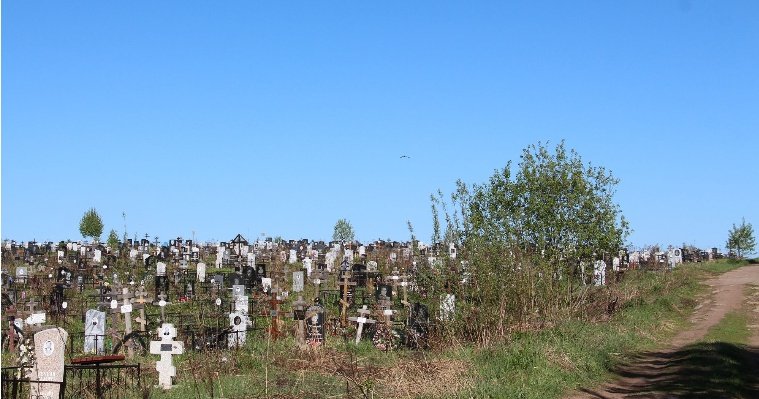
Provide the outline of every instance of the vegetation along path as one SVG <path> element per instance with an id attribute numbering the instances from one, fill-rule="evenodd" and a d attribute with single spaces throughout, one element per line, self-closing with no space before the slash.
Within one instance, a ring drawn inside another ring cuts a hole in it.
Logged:
<path id="1" fill-rule="evenodd" d="M 600 398 L 607 399 L 630 398 L 759 398 L 759 266 L 745 266 L 708 280 L 713 295 L 697 307 L 692 319 L 692 327 L 676 336 L 667 348 L 657 351 L 638 354 L 627 362 L 612 369 L 618 380 L 595 389 L 583 389 L 572 398 Z M 749 334 L 748 345 L 717 340 L 704 340 L 708 333 L 722 323 L 725 316 L 742 310 L 747 314 Z"/>

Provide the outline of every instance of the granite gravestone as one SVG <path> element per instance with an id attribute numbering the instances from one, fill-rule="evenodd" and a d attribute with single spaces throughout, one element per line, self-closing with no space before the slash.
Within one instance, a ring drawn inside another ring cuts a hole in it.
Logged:
<path id="1" fill-rule="evenodd" d="M 89 309 L 85 315 L 84 353 L 92 353 L 94 352 L 98 354 L 104 353 L 104 345 L 106 318 L 105 312 L 102 312 L 95 309 Z"/>
<path id="2" fill-rule="evenodd" d="M 34 335 L 35 358 L 36 360 L 29 376 L 30 380 L 30 398 L 59 398 L 64 377 L 64 364 L 65 344 L 68 337 L 68 333 L 60 327 L 46 329 L 39 332 Z"/>

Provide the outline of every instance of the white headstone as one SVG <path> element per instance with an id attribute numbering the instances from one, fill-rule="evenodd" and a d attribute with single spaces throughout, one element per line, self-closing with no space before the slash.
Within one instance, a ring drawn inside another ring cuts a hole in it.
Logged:
<path id="1" fill-rule="evenodd" d="M 297 255 L 296 250 L 292 249 L 289 252 L 289 256 L 288 261 L 289 259 L 289 264 L 293 264 L 293 263 L 297 262 Z"/>
<path id="2" fill-rule="evenodd" d="M 612 260 L 612 267 L 614 272 L 616 272 L 619 270 L 620 262 L 620 258 L 618 257 L 614 257 Z"/>
<path id="3" fill-rule="evenodd" d="M 344 259 L 346 259 L 350 262 L 352 263 L 354 259 L 354 254 L 352 249 L 346 249 L 344 253 Z"/>
<path id="4" fill-rule="evenodd" d="M 448 321 L 452 319 L 455 311 L 455 295 L 451 294 L 444 294 L 441 301 L 440 307 L 440 311 L 439 320 L 444 321 Z"/>
<path id="5" fill-rule="evenodd" d="M 24 321 L 26 325 L 34 326 L 38 326 L 43 324 L 46 323 L 46 313 L 42 312 L 37 312 L 39 313 L 34 313 L 27 317 L 25 321 Z"/>
<path id="6" fill-rule="evenodd" d="M 234 308 L 236 312 L 239 312 L 246 315 L 250 313 L 249 312 L 248 296 L 238 296 L 234 298 L 235 302 L 234 303 Z"/>
<path id="7" fill-rule="evenodd" d="M 367 266 L 366 271 L 369 272 L 376 272 L 378 267 L 378 266 L 377 262 L 372 260 L 372 261 L 367 262 Z"/>
<path id="8" fill-rule="evenodd" d="M 247 255 L 247 263 L 248 267 L 255 267 L 256 257 L 254 252 L 249 252 Z"/>
<path id="9" fill-rule="evenodd" d="M 594 263 L 594 285 L 598 286 L 605 285 L 605 273 L 606 265 L 603 260 L 599 260 Z"/>
<path id="10" fill-rule="evenodd" d="M 268 293 L 271 290 L 272 282 L 271 278 L 262 278 L 261 280 L 263 291 Z"/>
<path id="11" fill-rule="evenodd" d="M 162 262 L 157 262 L 156 267 L 156 275 L 159 276 L 166 276 L 166 264 Z"/>
<path id="12" fill-rule="evenodd" d="M 310 257 L 306 257 L 303 261 L 304 268 L 306 269 L 306 274 L 309 278 L 310 277 L 312 270 L 312 261 Z"/>
<path id="13" fill-rule="evenodd" d="M 295 292 L 302 292 L 304 288 L 304 272 L 302 271 L 296 271 L 294 272 L 293 273 L 293 286 L 292 291 Z"/>
<path id="14" fill-rule="evenodd" d="M 101 263 L 102 257 L 102 252 L 98 249 L 96 249 L 93 253 L 93 262 L 97 263 Z"/>
<path id="15" fill-rule="evenodd" d="M 229 314 L 229 319 L 231 330 L 228 336 L 228 348 L 235 348 L 244 345 L 246 341 L 246 332 L 249 321 L 248 314 L 238 311 Z"/>
<path id="16" fill-rule="evenodd" d="M 217 269 L 222 267 L 222 263 L 226 249 L 222 246 L 218 246 L 217 249 L 217 253 L 215 263 L 215 265 Z"/>
<path id="17" fill-rule="evenodd" d="M 104 340 L 105 336 L 106 314 L 103 312 L 93 309 L 89 309 L 86 313 L 85 327 L 84 353 L 104 353 Z"/>
<path id="18" fill-rule="evenodd" d="M 131 249 L 129 253 L 129 255 L 130 259 L 135 260 L 139 254 L 139 251 L 135 249 Z"/>
<path id="19" fill-rule="evenodd" d="M 205 282 L 206 276 L 206 264 L 201 262 L 197 264 L 196 274 L 198 283 L 199 282 Z"/>
<path id="20" fill-rule="evenodd" d="M 48 381 L 54 383 L 46 383 L 34 382 L 30 383 L 30 398 L 59 398 L 64 377 L 64 363 L 65 345 L 69 334 L 63 329 L 58 327 L 42 330 L 34 335 L 35 357 L 36 361 L 29 377 L 31 381 Z"/>
<path id="21" fill-rule="evenodd" d="M 235 298 L 246 295 L 245 294 L 245 285 L 233 285 L 232 288 L 233 298 Z"/>

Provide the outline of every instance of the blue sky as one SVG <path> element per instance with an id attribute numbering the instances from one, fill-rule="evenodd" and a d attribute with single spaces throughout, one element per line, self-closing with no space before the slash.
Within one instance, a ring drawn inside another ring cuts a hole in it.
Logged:
<path id="1" fill-rule="evenodd" d="M 610 169 L 621 180 L 616 198 L 634 231 L 628 240 L 633 245 L 690 243 L 701 247 L 724 246 L 728 229 L 742 218 L 759 224 L 756 154 L 759 142 L 759 1 L 386 2 L 4 1 L 2 15 L 2 239 L 79 240 L 78 221 L 88 208 L 96 207 L 108 230 L 160 237 L 161 242 L 177 236 L 202 240 L 229 240 L 239 232 L 251 239 L 261 235 L 329 240 L 337 218 L 351 220 L 359 240 L 409 239 L 406 221 L 412 221 L 418 237 L 428 241 L 431 234 L 430 195 L 439 189 L 450 193 L 457 179 L 479 184 L 532 143 L 564 141 L 587 161 Z"/>

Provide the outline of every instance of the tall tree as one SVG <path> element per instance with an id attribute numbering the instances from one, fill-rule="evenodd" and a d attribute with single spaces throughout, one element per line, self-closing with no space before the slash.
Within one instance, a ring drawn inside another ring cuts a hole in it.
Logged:
<path id="1" fill-rule="evenodd" d="M 86 211 L 82 217 L 80 221 L 79 230 L 83 237 L 90 237 L 94 240 L 98 239 L 102 233 L 103 229 L 103 223 L 99 215 L 94 207 Z"/>
<path id="2" fill-rule="evenodd" d="M 112 229 L 111 229 L 108 236 L 107 243 L 110 248 L 115 251 L 119 246 L 119 239 L 116 231 Z"/>
<path id="3" fill-rule="evenodd" d="M 753 228 L 750 223 L 746 223 L 744 217 L 740 226 L 733 225 L 732 229 L 730 229 L 728 234 L 727 248 L 730 250 L 736 250 L 736 254 L 738 258 L 742 258 L 744 254 L 751 253 L 754 251 L 756 246 Z"/>
<path id="4" fill-rule="evenodd" d="M 346 219 L 339 219 L 336 223 L 334 227 L 333 236 L 333 241 L 336 241 L 344 243 L 347 242 L 352 242 L 354 239 L 354 231 L 352 226 L 350 222 Z"/>
<path id="5" fill-rule="evenodd" d="M 461 315 L 468 315 L 458 330 L 467 336 L 485 340 L 494 335 L 504 334 L 513 323 L 523 324 L 543 320 L 572 308 L 583 297 L 575 294 L 579 281 L 571 278 L 579 272 L 579 260 L 589 261 L 605 253 L 616 254 L 628 234 L 628 225 L 613 197 L 618 180 L 605 168 L 584 164 L 579 155 L 561 142 L 554 149 L 540 143 L 525 148 L 516 167 L 509 162 L 502 170 L 497 170 L 486 183 L 469 186 L 459 180 L 450 201 L 453 206 L 444 207 L 439 195 L 437 211 L 443 210 L 444 224 L 433 223 L 455 232 L 446 231 L 443 236 L 462 245 L 467 270 L 455 271 L 461 262 L 454 263 L 432 274 L 440 277 L 432 291 L 448 293 L 457 286 L 451 283 L 464 271 L 469 277 L 461 295 L 470 297 L 472 309 L 466 309 L 467 303 L 456 303 Z M 445 276 L 448 270 L 454 270 L 454 274 Z"/>

